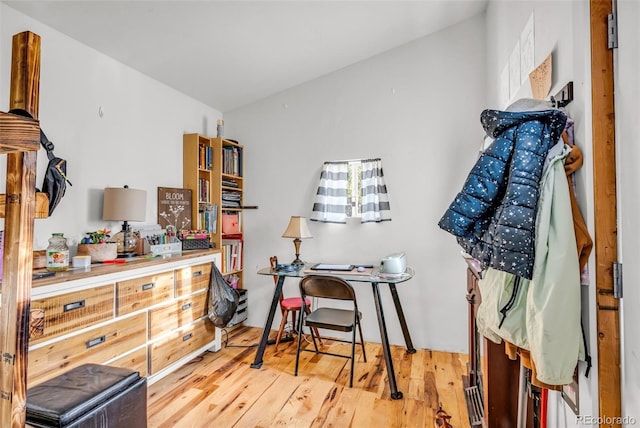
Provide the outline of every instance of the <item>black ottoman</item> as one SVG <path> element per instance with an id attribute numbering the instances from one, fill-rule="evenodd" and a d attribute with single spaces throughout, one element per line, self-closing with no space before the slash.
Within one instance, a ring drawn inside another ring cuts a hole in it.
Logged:
<path id="1" fill-rule="evenodd" d="M 127 369 L 94 364 L 85 364 L 27 390 L 26 423 L 32 427 L 87 428 L 147 428 L 147 391 L 146 378 L 140 376 L 139 372 Z"/>

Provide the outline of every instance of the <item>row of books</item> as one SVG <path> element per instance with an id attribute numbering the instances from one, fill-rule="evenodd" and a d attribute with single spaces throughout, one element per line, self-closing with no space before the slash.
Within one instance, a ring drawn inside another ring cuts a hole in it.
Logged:
<path id="1" fill-rule="evenodd" d="M 241 208 L 241 193 L 235 191 L 231 191 L 223 190 L 222 193 L 222 208 Z"/>
<path id="2" fill-rule="evenodd" d="M 208 202 L 210 199 L 210 183 L 208 179 L 203 178 L 199 178 L 198 181 L 198 188 L 199 192 L 198 199 L 199 202 Z"/>
<path id="3" fill-rule="evenodd" d="M 198 165 L 199 169 L 212 170 L 213 166 L 213 148 L 209 146 L 201 145 L 199 147 L 199 156 Z"/>
<path id="4" fill-rule="evenodd" d="M 199 208 L 198 215 L 199 216 L 197 225 L 200 229 L 205 230 L 209 233 L 214 234 L 216 233 L 217 223 L 217 205 L 213 204 L 207 204 Z"/>
<path id="5" fill-rule="evenodd" d="M 238 188 L 239 186 L 239 185 L 236 181 L 232 180 L 222 179 L 222 185 L 227 187 L 231 187 Z"/>
<path id="6" fill-rule="evenodd" d="M 222 172 L 225 174 L 237 176 L 242 176 L 241 153 L 241 149 L 237 147 L 224 147 L 222 151 L 223 157 L 223 168 Z"/>
<path id="7" fill-rule="evenodd" d="M 243 243 L 241 239 L 223 239 L 221 248 L 223 272 L 229 272 L 238 271 L 242 269 L 242 245 Z"/>

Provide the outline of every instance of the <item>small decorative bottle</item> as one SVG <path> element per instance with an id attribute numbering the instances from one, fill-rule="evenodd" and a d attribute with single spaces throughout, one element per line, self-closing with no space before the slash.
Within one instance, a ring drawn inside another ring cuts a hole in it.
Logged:
<path id="1" fill-rule="evenodd" d="M 46 269 L 49 271 L 64 271 L 68 269 L 69 263 L 69 250 L 66 239 L 63 235 L 63 233 L 53 233 L 51 238 L 49 240 L 49 245 L 46 250 Z"/>
<path id="2" fill-rule="evenodd" d="M 224 137 L 224 120 L 220 119 L 218 120 L 217 121 L 217 137 L 222 138 Z"/>

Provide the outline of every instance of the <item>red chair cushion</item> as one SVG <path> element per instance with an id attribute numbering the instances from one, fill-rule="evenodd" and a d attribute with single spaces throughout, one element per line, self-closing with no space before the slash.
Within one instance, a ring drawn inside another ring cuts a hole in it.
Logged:
<path id="1" fill-rule="evenodd" d="M 292 298 L 287 298 L 283 299 L 280 303 L 283 309 L 284 308 L 285 308 L 289 310 L 297 310 L 301 309 L 302 305 L 302 301 L 301 297 L 290 297 Z M 310 306 L 310 301 L 307 297 L 306 302 L 307 306 Z"/>

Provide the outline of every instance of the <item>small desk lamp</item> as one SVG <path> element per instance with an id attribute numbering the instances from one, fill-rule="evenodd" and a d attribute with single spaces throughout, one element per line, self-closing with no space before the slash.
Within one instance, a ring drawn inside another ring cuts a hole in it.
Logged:
<path id="1" fill-rule="evenodd" d="M 300 266 L 305 263 L 299 258 L 301 239 L 312 238 L 313 237 L 307 225 L 305 217 L 296 216 L 292 216 L 287 228 L 281 237 L 290 238 L 294 238 L 295 253 L 296 257 L 294 261 L 291 264 L 295 266 Z"/>
<path id="2" fill-rule="evenodd" d="M 128 221 L 144 221 L 146 212 L 146 190 L 131 189 L 126 184 L 123 188 L 105 188 L 104 193 L 103 216 L 103 220 L 108 221 L 123 221 L 122 230 L 116 234 L 112 239 L 117 245 L 118 258 L 131 257 L 137 255 L 135 251 L 137 242 L 137 238 L 130 228 Z"/>

